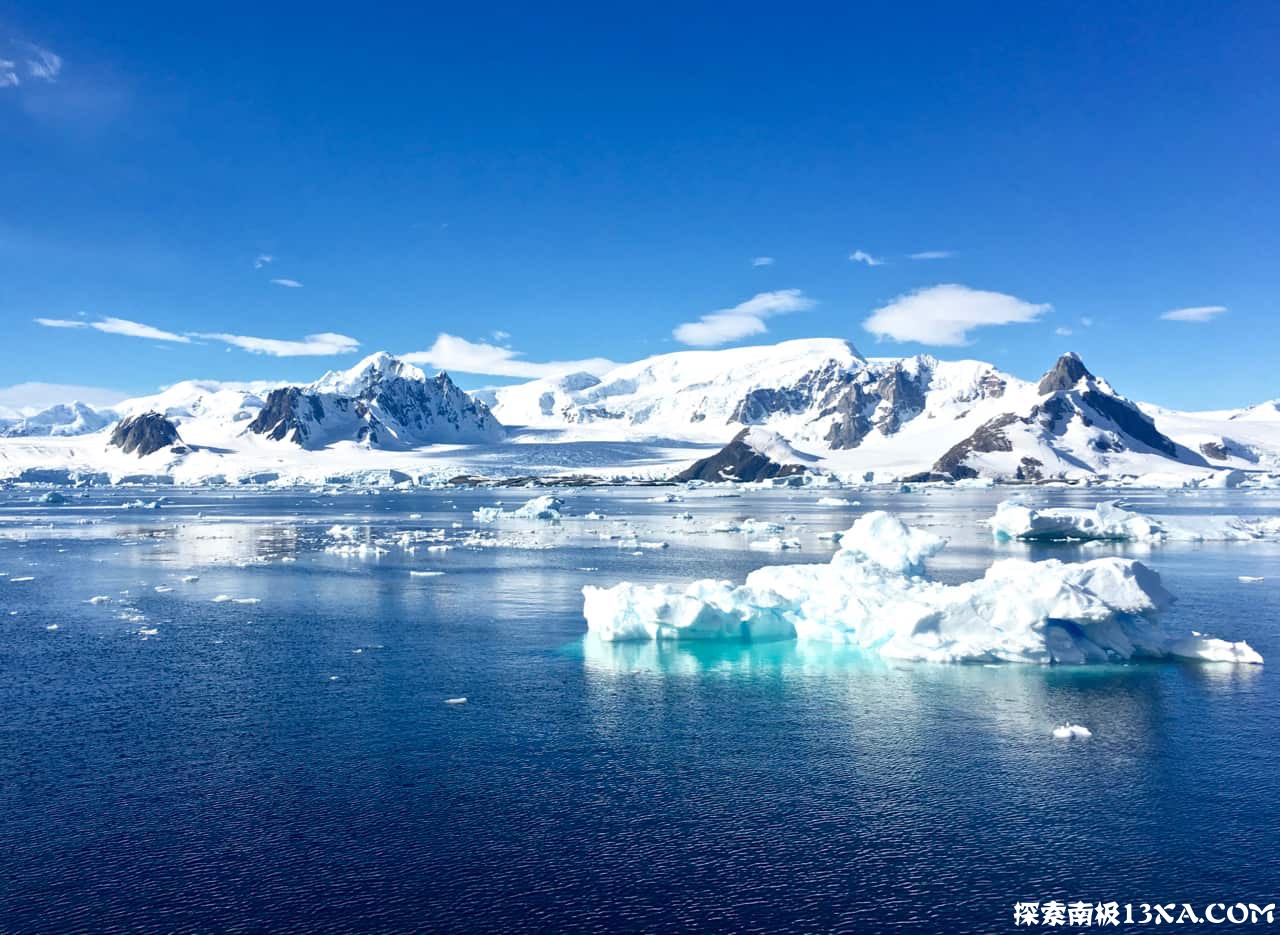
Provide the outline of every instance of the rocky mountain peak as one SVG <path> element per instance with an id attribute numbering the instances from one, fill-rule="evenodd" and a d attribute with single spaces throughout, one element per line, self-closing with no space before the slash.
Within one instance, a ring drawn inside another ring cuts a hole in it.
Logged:
<path id="1" fill-rule="evenodd" d="M 1083 378 L 1092 378 L 1093 374 L 1089 371 L 1079 356 L 1073 352 L 1067 352 L 1060 357 L 1055 364 L 1041 379 L 1038 385 L 1038 392 L 1043 395 L 1058 391 L 1070 390 Z"/>

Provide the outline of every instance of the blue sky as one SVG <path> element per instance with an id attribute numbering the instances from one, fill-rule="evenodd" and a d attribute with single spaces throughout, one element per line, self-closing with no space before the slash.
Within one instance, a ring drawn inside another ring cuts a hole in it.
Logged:
<path id="1" fill-rule="evenodd" d="M 171 4 L 0 3 L 0 320 L 0 388 L 34 381 L 139 393 L 182 379 L 308 379 L 380 348 L 448 367 L 465 386 L 488 385 L 585 359 L 629 360 L 698 343 L 752 343 L 810 336 L 847 336 L 866 354 L 976 357 L 1031 378 L 1070 348 L 1126 395 L 1186 408 L 1236 406 L 1280 396 L 1274 370 L 1280 235 L 1280 90 L 1274 65 L 1280 6 L 1268 3 L 888 5 L 667 4 L 435 5 L 389 11 L 366 5 L 227 4 L 176 11 Z"/>

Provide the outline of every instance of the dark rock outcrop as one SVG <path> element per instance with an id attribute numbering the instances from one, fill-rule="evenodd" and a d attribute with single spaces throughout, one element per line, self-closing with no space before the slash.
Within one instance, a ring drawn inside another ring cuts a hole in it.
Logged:
<path id="1" fill-rule="evenodd" d="M 173 422 L 156 412 L 152 411 L 121 420 L 113 431 L 109 443 L 121 449 L 127 454 L 136 454 L 141 458 L 164 448 L 180 444 L 181 440 L 176 426 Z"/>
<path id="2" fill-rule="evenodd" d="M 808 470 L 805 465 L 796 463 L 778 463 L 749 444 L 748 439 L 751 429 L 742 429 L 725 447 L 715 454 L 697 461 L 674 477 L 673 481 L 684 482 L 695 480 L 716 482 L 725 481 L 749 482 L 804 474 Z"/>
<path id="3" fill-rule="evenodd" d="M 1082 378 L 1093 376 L 1078 355 L 1073 352 L 1068 352 L 1060 357 L 1053 368 L 1042 377 L 1038 385 L 1038 392 L 1043 395 L 1058 391 L 1070 390 L 1075 387 Z"/>

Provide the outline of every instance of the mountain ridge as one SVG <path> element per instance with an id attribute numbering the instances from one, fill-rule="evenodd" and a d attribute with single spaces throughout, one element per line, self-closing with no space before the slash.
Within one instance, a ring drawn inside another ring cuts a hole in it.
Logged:
<path id="1" fill-rule="evenodd" d="M 324 476 L 328 466 L 435 463 L 447 460 L 456 471 L 528 473 L 530 466 L 553 473 L 598 467 L 616 476 L 672 476 L 704 454 L 722 449 L 746 428 L 760 428 L 817 457 L 819 470 L 861 480 L 989 478 L 1004 481 L 1130 477 L 1170 472 L 1183 476 L 1221 471 L 1280 471 L 1280 411 L 1275 402 L 1215 413 L 1184 413 L 1131 401 L 1090 371 L 1079 354 L 1064 354 L 1035 382 L 1023 380 L 980 360 L 942 360 L 926 354 L 900 358 L 866 357 L 848 340 L 819 338 L 709 351 L 676 351 L 613 367 L 600 374 L 579 373 L 466 394 L 443 372 L 432 376 L 386 351 L 369 355 L 349 368 L 330 371 L 310 383 L 222 384 L 190 380 L 107 409 L 68 404 L 0 423 L 0 477 L 73 462 L 87 471 L 110 461 L 108 437 L 119 421 L 151 412 L 170 421 L 182 440 L 141 456 L 172 476 L 260 476 L 266 464 L 282 465 L 299 476 Z"/>

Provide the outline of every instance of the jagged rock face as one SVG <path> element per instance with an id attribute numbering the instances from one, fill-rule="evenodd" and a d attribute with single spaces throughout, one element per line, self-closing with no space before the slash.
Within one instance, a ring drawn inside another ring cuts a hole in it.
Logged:
<path id="1" fill-rule="evenodd" d="M 850 381 L 851 375 L 836 361 L 826 361 L 824 365 L 804 375 L 793 383 L 777 387 L 756 388 L 747 393 L 735 406 L 728 419 L 728 424 L 749 425 L 762 425 L 777 415 L 800 415 L 810 411 Z"/>
<path id="2" fill-rule="evenodd" d="M 311 451 L 341 441 L 353 441 L 371 448 L 402 450 L 428 444 L 498 441 L 506 432 L 484 404 L 461 391 L 444 372 L 428 379 L 421 372 L 389 355 L 379 354 L 367 359 L 350 372 L 330 374 L 308 387 L 286 387 L 271 391 L 259 415 L 249 424 L 250 431 L 278 441 L 289 441 Z"/>
<path id="3" fill-rule="evenodd" d="M 713 482 L 728 481 L 750 482 L 807 473 L 805 465 L 792 463 L 786 464 L 776 462 L 747 443 L 749 429 L 743 429 L 720 451 L 709 457 L 699 460 L 673 478 L 677 482 L 696 480 Z"/>
<path id="4" fill-rule="evenodd" d="M 110 444 L 120 448 L 127 454 L 136 454 L 140 457 L 144 457 L 164 448 L 179 444 L 181 440 L 176 426 L 168 419 L 156 412 L 149 412 L 121 420 L 110 437 Z"/>
<path id="5" fill-rule="evenodd" d="M 1043 395 L 1058 391 L 1070 390 L 1083 378 L 1092 378 L 1093 376 L 1088 370 L 1079 356 L 1073 353 L 1067 353 L 1060 357 L 1053 368 L 1044 375 L 1038 385 L 1038 392 Z"/>
<path id="6" fill-rule="evenodd" d="M 971 453 L 1009 452 L 1013 450 L 1012 442 L 1004 430 L 1015 423 L 1024 421 L 1014 414 L 1010 413 L 998 416 L 983 424 L 971 435 L 947 451 L 934 465 L 933 472 L 941 474 L 945 474 L 957 479 L 977 476 L 977 472 L 964 463 Z"/>

